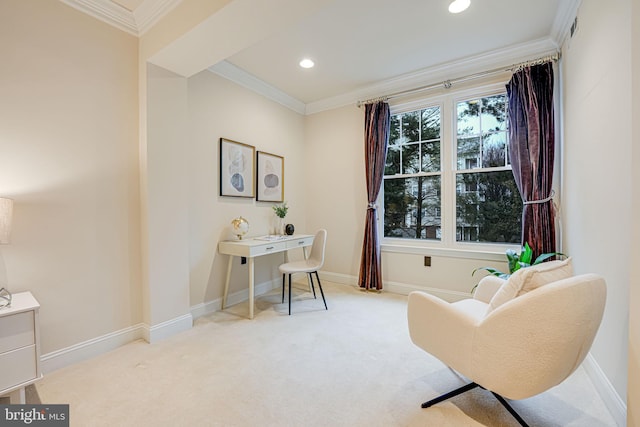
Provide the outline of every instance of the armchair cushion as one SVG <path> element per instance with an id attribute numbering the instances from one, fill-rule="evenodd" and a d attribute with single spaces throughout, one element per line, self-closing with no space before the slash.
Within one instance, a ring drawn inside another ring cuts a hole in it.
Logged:
<path id="1" fill-rule="evenodd" d="M 503 304 L 517 297 L 547 284 L 573 276 L 573 269 L 570 257 L 562 261 L 551 261 L 520 269 L 510 276 L 508 280 L 504 283 L 491 299 L 488 306 L 487 314 Z"/>

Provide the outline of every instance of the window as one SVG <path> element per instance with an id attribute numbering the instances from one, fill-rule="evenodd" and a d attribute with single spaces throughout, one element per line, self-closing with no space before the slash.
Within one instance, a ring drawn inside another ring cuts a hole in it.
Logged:
<path id="1" fill-rule="evenodd" d="M 508 150 L 508 134 L 506 114 L 506 93 L 486 93 L 457 99 L 452 95 L 439 100 L 439 105 L 424 103 L 425 107 L 394 113 L 391 118 L 391 127 L 383 187 L 384 211 L 384 237 L 441 242 L 452 245 L 465 242 L 516 244 L 520 243 L 522 202 L 512 174 Z"/>
<path id="2" fill-rule="evenodd" d="M 441 115 L 440 107 L 433 107 L 392 116 L 391 123 L 389 146 L 385 168 L 384 193 L 385 214 L 384 235 L 390 237 L 427 239 L 440 239 L 441 231 L 441 221 L 440 217 L 441 203 L 440 197 L 441 191 L 441 131 L 440 127 Z"/>

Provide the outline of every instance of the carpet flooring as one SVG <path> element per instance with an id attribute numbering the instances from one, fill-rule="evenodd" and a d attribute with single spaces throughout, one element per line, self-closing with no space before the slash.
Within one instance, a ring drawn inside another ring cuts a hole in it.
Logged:
<path id="1" fill-rule="evenodd" d="M 421 409 L 420 403 L 464 384 L 465 380 L 410 342 L 406 322 L 406 297 L 387 293 L 367 293 L 353 287 L 325 282 L 324 286 L 329 310 L 325 311 L 320 296 L 315 300 L 303 283 L 295 284 L 291 316 L 287 316 L 287 304 L 281 304 L 279 289 L 256 299 L 256 314 L 253 320 L 247 319 L 247 304 L 243 303 L 198 319 L 190 330 L 154 344 L 136 341 L 105 354 L 50 373 L 27 392 L 28 400 L 34 403 L 69 403 L 71 426 L 378 426 L 518 426 L 517 422 L 487 391 L 477 389 L 427 409 Z M 584 371 L 580 369 L 561 385 L 532 398 L 510 403 L 531 426 L 614 427 L 615 423 Z"/>

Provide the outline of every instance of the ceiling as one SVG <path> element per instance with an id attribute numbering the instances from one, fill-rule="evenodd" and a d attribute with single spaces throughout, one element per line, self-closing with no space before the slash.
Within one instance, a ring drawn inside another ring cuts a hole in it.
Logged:
<path id="1" fill-rule="evenodd" d="M 393 88 L 387 83 L 402 80 L 424 80 L 427 74 L 463 72 L 459 65 L 477 62 L 476 67 L 489 66 L 491 62 L 522 60 L 523 55 L 533 55 L 557 50 L 577 10 L 580 0 L 473 0 L 469 9 L 459 14 L 450 14 L 447 9 L 450 0 L 304 0 L 316 5 L 303 15 L 271 29 L 225 58 L 211 69 L 232 78 L 234 73 L 246 82 L 250 80 L 268 90 L 307 106 L 351 93 L 360 95 Z M 112 2 L 135 15 L 136 11 L 169 0 L 99 0 Z M 311 69 L 302 69 L 297 63 L 304 57 L 311 57 L 317 65 Z M 251 0 L 233 0 L 227 8 L 240 4 L 259 5 Z"/>

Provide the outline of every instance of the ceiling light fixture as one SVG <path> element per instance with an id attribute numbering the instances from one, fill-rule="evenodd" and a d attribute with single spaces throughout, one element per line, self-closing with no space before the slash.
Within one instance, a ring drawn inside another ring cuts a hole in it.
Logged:
<path id="1" fill-rule="evenodd" d="M 455 0 L 450 4 L 448 9 L 450 13 L 455 13 L 453 14 L 459 13 L 467 9 L 470 5 L 470 0 Z"/>
<path id="2" fill-rule="evenodd" d="M 303 68 L 310 68 L 314 67 L 315 64 L 314 64 L 313 60 L 312 60 L 308 58 L 303 58 L 299 63 L 299 65 Z"/>

